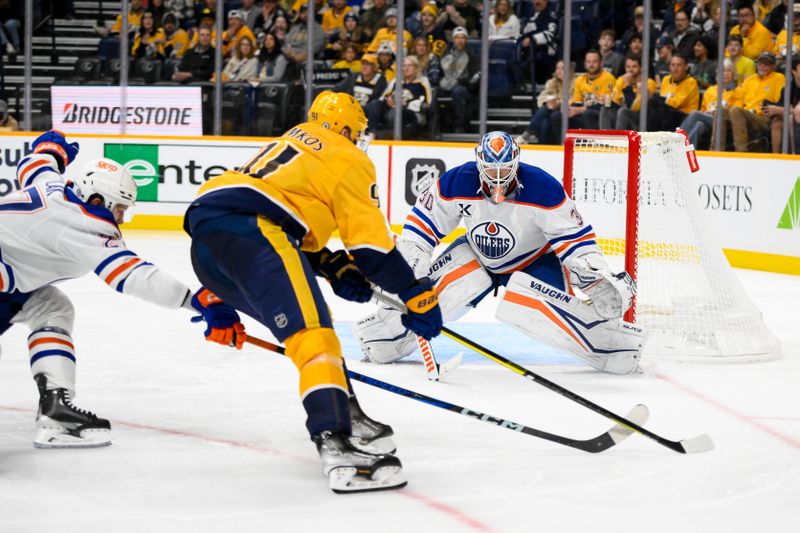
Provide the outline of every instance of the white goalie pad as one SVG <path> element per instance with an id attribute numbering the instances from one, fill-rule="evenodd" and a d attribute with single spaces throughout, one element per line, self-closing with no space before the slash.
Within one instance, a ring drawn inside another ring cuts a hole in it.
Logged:
<path id="1" fill-rule="evenodd" d="M 445 321 L 457 320 L 470 309 L 469 303 L 492 286 L 491 279 L 466 242 L 444 252 L 431 264 L 428 275 L 435 283 L 438 294 L 440 308 Z M 390 363 L 412 354 L 418 347 L 416 337 L 402 325 L 400 312 L 387 307 L 382 307 L 372 314 L 358 321 L 353 328 L 354 334 L 358 340 L 365 356 L 374 363 Z"/>
<path id="2" fill-rule="evenodd" d="M 471 308 L 469 304 L 481 294 L 492 287 L 492 280 L 466 241 L 445 251 L 432 262 L 428 275 L 434 282 L 437 290 L 440 306 L 444 321 L 454 321 L 461 317 Z"/>
<path id="3" fill-rule="evenodd" d="M 401 313 L 389 307 L 381 307 L 376 312 L 361 319 L 353 327 L 353 332 L 361 347 L 363 354 L 373 363 L 386 364 L 394 362 L 413 353 L 418 347 L 415 335 L 404 326 L 401 321 Z"/>
<path id="4" fill-rule="evenodd" d="M 629 374 L 636 371 L 647 334 L 642 328 L 619 319 L 606 319 L 600 316 L 592 306 L 523 272 L 516 272 L 511 277 L 506 287 L 506 292 L 496 312 L 497 319 L 526 334 L 559 348 L 563 348 L 582 359 L 595 369 L 614 374 Z"/>

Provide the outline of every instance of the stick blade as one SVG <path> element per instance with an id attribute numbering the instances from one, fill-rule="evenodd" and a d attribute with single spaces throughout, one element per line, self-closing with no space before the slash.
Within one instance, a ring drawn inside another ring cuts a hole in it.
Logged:
<path id="1" fill-rule="evenodd" d="M 641 426 L 646 423 L 649 417 L 649 410 L 645 404 L 638 404 L 624 417 L 628 420 L 636 424 Z M 618 444 L 635 432 L 635 430 L 621 424 L 616 425 L 607 432 L 616 445 Z"/>
<path id="2" fill-rule="evenodd" d="M 456 368 L 461 364 L 463 356 L 463 352 L 459 352 L 458 354 L 449 360 L 439 365 L 439 380 L 444 379 L 448 375 L 455 371 Z"/>
<path id="3" fill-rule="evenodd" d="M 713 450 L 715 446 L 709 435 L 705 434 L 690 439 L 686 439 L 679 441 L 683 449 L 684 453 L 690 454 L 691 453 L 700 453 Z"/>

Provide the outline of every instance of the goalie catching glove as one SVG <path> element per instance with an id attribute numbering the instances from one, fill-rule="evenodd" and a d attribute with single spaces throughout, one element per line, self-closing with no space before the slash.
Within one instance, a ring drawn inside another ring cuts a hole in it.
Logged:
<path id="1" fill-rule="evenodd" d="M 207 340 L 213 342 L 241 349 L 246 338 L 245 329 L 236 310 L 223 302 L 220 298 L 206 288 L 201 288 L 191 297 L 191 307 L 202 315 L 194 317 L 190 321 L 195 322 L 205 321 L 207 325 L 204 334 Z"/>
<path id="2" fill-rule="evenodd" d="M 629 309 L 636 292 L 636 283 L 626 271 L 615 274 L 611 272 L 604 258 L 600 254 L 592 252 L 568 261 L 568 267 L 574 283 L 591 301 L 592 306 L 599 316 L 606 319 L 619 318 Z"/>

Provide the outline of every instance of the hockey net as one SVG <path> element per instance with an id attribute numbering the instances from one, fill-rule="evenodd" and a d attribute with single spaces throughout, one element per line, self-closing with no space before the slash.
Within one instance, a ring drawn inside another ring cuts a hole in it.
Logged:
<path id="1" fill-rule="evenodd" d="M 610 264 L 616 268 L 625 268 L 637 281 L 637 296 L 625 319 L 646 327 L 650 334 L 644 354 L 694 360 L 751 361 L 773 358 L 780 354 L 779 343 L 764 324 L 760 313 L 741 286 L 706 220 L 698 198 L 698 184 L 690 169 L 690 161 L 695 167 L 694 152 L 687 147 L 686 138 L 681 133 L 569 130 L 565 142 L 564 187 L 577 203 L 581 213 L 593 226 Z"/>

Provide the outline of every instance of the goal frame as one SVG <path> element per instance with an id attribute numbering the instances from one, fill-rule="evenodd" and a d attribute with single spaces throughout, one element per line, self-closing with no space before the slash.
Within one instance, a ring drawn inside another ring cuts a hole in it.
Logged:
<path id="1" fill-rule="evenodd" d="M 641 170 L 641 136 L 639 132 L 630 130 L 570 130 L 566 132 L 564 144 L 564 163 L 563 186 L 569 199 L 573 199 L 574 192 L 573 159 L 575 142 L 579 139 L 587 139 L 600 140 L 607 139 L 617 141 L 621 139 L 627 140 L 628 146 L 626 217 L 625 224 L 625 255 L 624 264 L 625 270 L 637 282 L 638 225 L 639 219 L 639 185 Z M 635 323 L 636 301 L 635 295 L 631 305 L 623 317 L 628 322 Z"/>
<path id="2" fill-rule="evenodd" d="M 701 361 L 748 362 L 768 360 L 780 356 L 780 342 L 764 324 L 763 317 L 736 278 L 700 208 L 689 196 L 685 206 L 690 230 L 689 241 L 694 236 L 710 243 L 710 248 L 701 249 L 697 264 L 702 269 L 700 282 L 715 292 L 706 295 L 696 294 L 697 299 L 687 303 L 685 298 L 671 294 L 665 312 L 677 321 L 664 323 L 659 317 L 659 303 L 649 301 L 652 291 L 640 291 L 623 317 L 626 322 L 638 322 L 649 328 L 648 355 L 681 360 Z M 699 170 L 696 154 L 685 132 L 679 128 L 673 132 L 641 132 L 625 130 L 568 130 L 565 137 L 563 187 L 568 198 L 575 199 L 575 171 L 584 172 L 585 165 L 574 158 L 582 152 L 582 143 L 586 143 L 587 151 L 596 153 L 592 145 L 609 147 L 617 156 L 618 179 L 627 179 L 624 189 L 628 197 L 618 205 L 625 206 L 625 223 L 617 234 L 624 234 L 624 268 L 640 285 L 652 270 L 651 257 L 639 257 L 640 252 L 647 255 L 651 243 L 647 241 L 652 222 L 650 204 L 643 205 L 641 195 L 644 190 L 643 173 L 655 172 L 651 166 L 662 138 L 672 146 L 672 170 L 684 178 Z M 654 140 L 654 152 L 650 154 L 650 135 Z M 619 167 L 627 163 L 627 176 Z M 711 279 L 715 279 L 716 287 L 709 285 Z M 692 194 L 684 189 L 682 194 Z"/>

